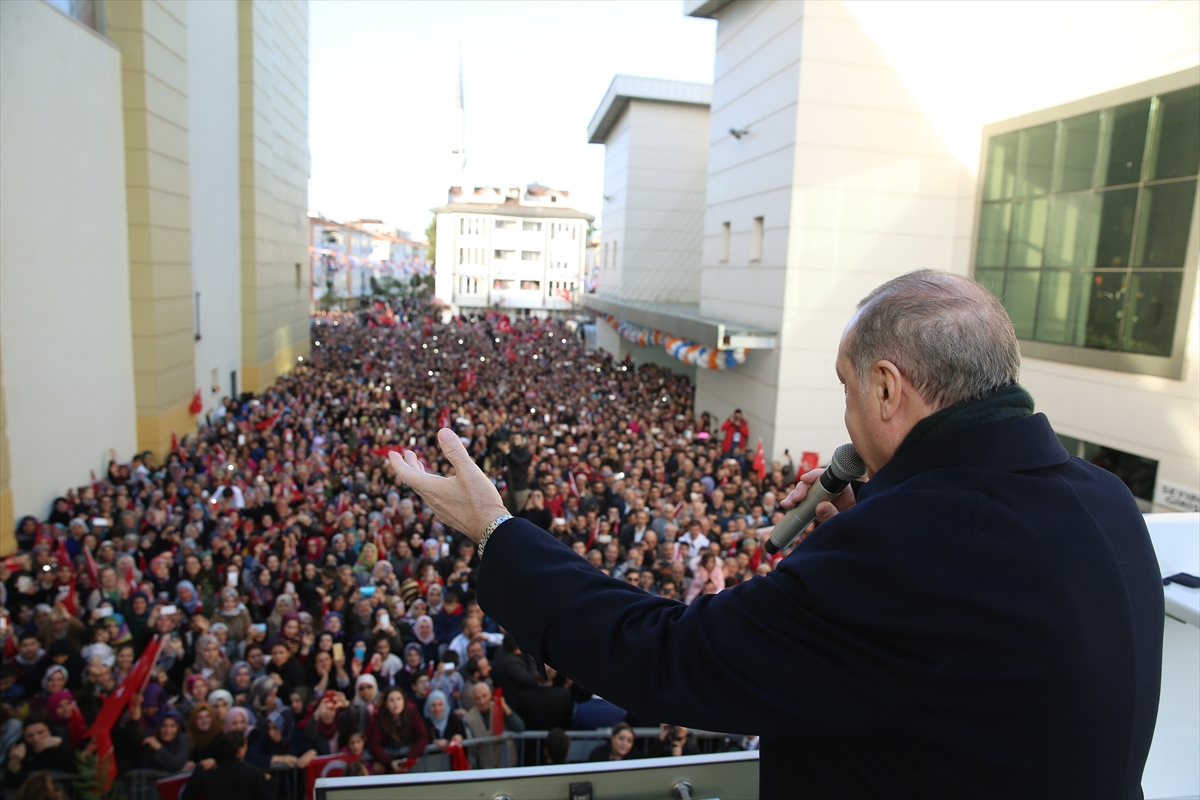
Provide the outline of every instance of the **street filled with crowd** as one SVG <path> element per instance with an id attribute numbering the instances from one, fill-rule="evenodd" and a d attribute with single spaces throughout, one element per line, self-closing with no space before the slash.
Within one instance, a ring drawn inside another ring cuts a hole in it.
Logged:
<path id="1" fill-rule="evenodd" d="M 739 411 L 724 420 L 695 412 L 690 381 L 669 371 L 590 352 L 566 323 L 487 312 L 449 317 L 425 302 L 410 300 L 353 312 L 318 312 L 311 321 L 312 353 L 262 394 L 226 398 L 167 454 L 112 455 L 105 474 L 57 499 L 42 518 L 27 516 L 16 524 L 17 553 L 0 564 L 4 611 L 0 623 L 0 742 L 6 795 L 32 797 L 47 773 L 89 775 L 103 790 L 133 771 L 192 775 L 183 796 L 216 795 L 229 785 L 270 787 L 271 768 L 302 770 L 311 782 L 332 759 L 348 774 L 405 773 L 428 751 L 447 753 L 455 769 L 513 764 L 504 742 L 472 747 L 470 741 L 506 731 L 551 731 L 539 760 L 566 760 L 566 731 L 611 729 L 591 760 L 694 753 L 696 744 L 670 720 L 642 720 L 549 669 L 541 675 L 476 602 L 476 546 L 445 524 L 390 473 L 388 452 L 410 449 L 431 472 L 452 470 L 435 445 L 437 430 L 450 427 L 498 489 L 511 513 L 534 522 L 610 576 L 684 604 L 767 573 L 773 564 L 758 545 L 796 478 L 793 463 L 766 463 Z M 636 746 L 631 726 L 661 726 L 662 735 L 645 747 Z"/>

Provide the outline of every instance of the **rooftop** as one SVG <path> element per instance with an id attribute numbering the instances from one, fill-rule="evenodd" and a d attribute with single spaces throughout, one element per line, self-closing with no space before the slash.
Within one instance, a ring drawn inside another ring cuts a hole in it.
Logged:
<path id="1" fill-rule="evenodd" d="M 613 126 L 630 101 L 635 99 L 656 102 L 706 106 L 711 105 L 712 91 L 711 84 L 697 83 L 623 75 L 616 75 L 588 126 L 588 143 L 602 144 Z"/>

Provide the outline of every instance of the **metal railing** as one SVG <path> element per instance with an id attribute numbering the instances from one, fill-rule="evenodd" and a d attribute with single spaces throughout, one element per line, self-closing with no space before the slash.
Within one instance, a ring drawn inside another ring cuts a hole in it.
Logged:
<path id="1" fill-rule="evenodd" d="M 494 748 L 499 762 L 486 765 L 499 767 L 538 766 L 544 763 L 544 741 L 548 735 L 548 731 L 526 731 L 521 733 L 509 732 L 498 735 L 463 740 L 462 745 L 474 770 L 480 767 L 479 760 L 483 747 Z M 595 747 L 609 744 L 612 728 L 565 731 L 571 743 L 567 763 L 584 763 Z M 689 739 L 695 744 L 698 755 L 741 750 L 742 737 L 709 731 L 689 730 Z M 436 745 L 430 744 L 409 772 L 432 772 L 451 770 L 449 756 Z M 640 755 L 646 752 L 650 744 L 659 738 L 660 728 L 634 728 L 635 741 L 633 752 Z M 504 746 L 511 742 L 513 747 Z"/>
<path id="2" fill-rule="evenodd" d="M 520 767 L 539 766 L 544 763 L 544 742 L 548 735 L 548 731 L 525 731 L 463 740 L 462 745 L 473 770 L 483 767 Z M 157 781 L 178 774 L 148 769 L 138 769 L 122 773 L 114 784 L 115 796 L 121 800 L 160 800 Z M 305 800 L 306 770 L 297 767 L 273 766 L 268 769 L 279 800 Z M 583 763 L 596 747 L 609 744 L 612 728 L 565 731 L 570 743 L 567 763 Z M 65 800 L 86 800 L 96 796 L 95 776 L 64 773 L 51 773 Z M 741 750 L 742 737 L 706 731 L 690 730 L 689 737 L 696 746 L 699 755 Z M 450 755 L 431 742 L 409 771 L 413 773 L 451 771 Z M 635 728 L 634 753 L 644 754 L 651 743 L 659 738 L 660 728 Z M 489 762 L 480 764 L 481 757 Z"/>

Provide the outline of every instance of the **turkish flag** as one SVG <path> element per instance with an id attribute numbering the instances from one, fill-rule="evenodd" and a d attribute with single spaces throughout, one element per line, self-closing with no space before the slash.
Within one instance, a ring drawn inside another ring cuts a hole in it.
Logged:
<path id="1" fill-rule="evenodd" d="M 87 568 L 93 587 L 99 587 L 98 566 L 89 548 L 84 547 L 85 558 Z"/>
<path id="2" fill-rule="evenodd" d="M 319 756 L 311 760 L 306 767 L 306 790 L 304 798 L 315 798 L 315 783 L 320 778 L 340 777 L 344 775 L 348 765 L 359 761 L 360 757 L 346 752 L 324 756 Z"/>
<path id="3" fill-rule="evenodd" d="M 752 467 L 761 482 L 766 476 L 766 467 L 764 450 L 761 436 L 758 440 L 756 453 L 752 463 Z"/>
<path id="4" fill-rule="evenodd" d="M 503 689 L 497 686 L 493 691 L 493 701 L 491 714 L 492 730 L 492 734 L 498 736 L 504 733 Z"/>
<path id="5" fill-rule="evenodd" d="M 802 453 L 800 461 L 799 476 L 819 467 L 820 462 L 818 453 L 806 451 Z"/>
<path id="6" fill-rule="evenodd" d="M 189 413 L 193 415 L 198 415 L 203 409 L 202 391 L 197 389 L 189 406 Z"/>
<path id="7" fill-rule="evenodd" d="M 118 721 L 129 699 L 135 694 L 141 693 L 148 682 L 154 665 L 165 641 L 162 636 L 156 635 L 132 669 L 113 693 L 105 699 L 101 709 L 86 735 L 92 737 L 97 747 L 97 776 L 103 792 L 107 792 L 117 774 L 111 731 Z"/>

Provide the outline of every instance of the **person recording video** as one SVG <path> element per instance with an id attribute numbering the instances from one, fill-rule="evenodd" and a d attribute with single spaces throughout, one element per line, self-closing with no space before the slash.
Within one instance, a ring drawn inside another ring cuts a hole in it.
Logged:
<path id="1" fill-rule="evenodd" d="M 640 718 L 761 738 L 760 794 L 763 798 L 892 796 L 1141 797 L 1140 783 L 1155 724 L 1161 671 L 1163 593 L 1156 559 L 1137 503 L 1118 477 L 1069 455 L 1019 383 L 1020 352 L 1012 324 L 998 300 L 970 278 L 921 270 L 889 281 L 865 296 L 847 324 L 836 354 L 836 375 L 845 392 L 845 427 L 867 470 L 867 482 L 850 484 L 816 507 L 818 526 L 768 574 L 682 604 L 608 576 L 528 520 L 515 519 L 451 430 L 439 431 L 439 444 L 456 471 L 452 478 L 427 474 L 411 452 L 390 455 L 394 470 L 443 520 L 479 543 L 478 600 L 538 665 L 547 664 Z M 812 469 L 780 504 L 791 509 L 806 498 L 823 472 Z"/>

